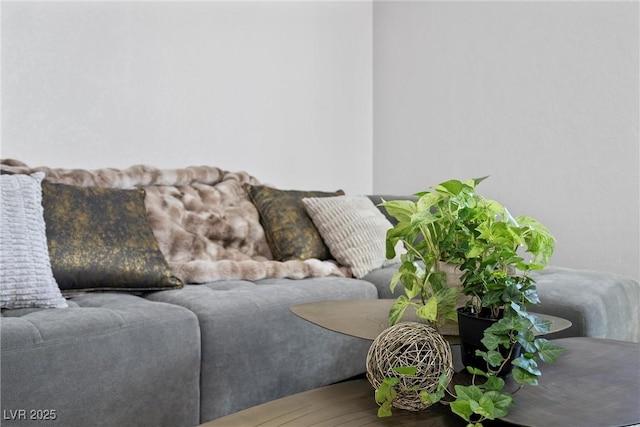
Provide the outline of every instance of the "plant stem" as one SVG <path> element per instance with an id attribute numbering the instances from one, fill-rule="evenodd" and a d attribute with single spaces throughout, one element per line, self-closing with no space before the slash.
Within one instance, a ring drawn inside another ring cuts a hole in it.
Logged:
<path id="1" fill-rule="evenodd" d="M 491 372 L 497 374 L 501 372 L 504 368 L 505 367 L 507 362 L 511 360 L 511 357 L 515 348 L 515 344 L 513 342 L 513 338 L 509 338 L 512 343 L 512 344 L 509 350 L 509 354 L 504 358 L 502 363 L 498 369 L 499 370 L 494 371 L 489 368 Z"/>

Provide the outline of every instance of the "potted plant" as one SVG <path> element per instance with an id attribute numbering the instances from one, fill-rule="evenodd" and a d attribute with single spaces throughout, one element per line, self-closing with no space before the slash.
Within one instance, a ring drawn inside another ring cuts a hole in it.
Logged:
<path id="1" fill-rule="evenodd" d="M 513 217 L 502 204 L 479 196 L 475 187 L 487 177 L 465 181 L 449 180 L 417 195 L 418 201 L 405 200 L 383 201 L 382 205 L 398 222 L 387 234 L 387 257 L 394 258 L 396 244 L 401 241 L 407 252 L 401 256 L 401 264 L 391 283 L 392 289 L 402 282 L 406 294 L 397 298 L 389 314 L 390 323 L 398 322 L 408 307 L 415 307 L 417 316 L 436 324 L 458 316 L 462 344 L 463 362 L 472 376 L 471 386 L 455 386 L 454 401 L 448 401 L 453 411 L 472 425 L 480 425 L 483 420 L 505 416 L 512 402 L 511 394 L 503 392 L 505 383 L 501 376 L 510 371 L 519 387 L 525 384 L 536 385 L 541 374 L 537 361 L 554 362 L 564 349 L 543 338 L 535 336 L 533 330 L 549 332 L 550 323 L 528 312 L 527 307 L 539 303 L 534 280 L 529 276 L 532 271 L 545 269 L 553 252 L 555 240 L 549 230 L 533 218 L 525 216 Z M 458 299 L 456 286 L 447 286 L 443 265 L 451 265 L 460 271 L 460 292 L 468 298 L 464 307 L 456 307 Z M 476 342 L 467 343 L 465 336 L 469 324 L 476 320 L 484 324 L 476 335 Z M 430 401 L 440 401 L 445 395 L 445 387 L 437 392 L 423 396 Z"/>

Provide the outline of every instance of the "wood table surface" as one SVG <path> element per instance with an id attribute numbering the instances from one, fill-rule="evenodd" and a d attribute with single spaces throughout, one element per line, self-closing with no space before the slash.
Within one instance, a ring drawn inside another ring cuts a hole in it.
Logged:
<path id="1" fill-rule="evenodd" d="M 366 379 L 356 379 L 314 389 L 260 405 L 209 422 L 199 427 L 250 427 L 254 426 L 271 427 L 281 426 L 286 427 L 332 427 L 381 426 L 385 427 L 400 426 L 445 427 L 466 427 L 466 422 L 452 413 L 448 407 L 438 404 L 432 406 L 426 410 L 414 412 L 394 409 L 392 417 L 378 418 L 377 413 L 377 405 L 374 399 L 374 389 Z M 512 425 L 501 422 L 488 424 L 484 427 L 507 427 Z"/>
<path id="2" fill-rule="evenodd" d="M 542 364 L 543 375 L 538 386 L 526 386 L 514 395 L 515 405 L 508 416 L 499 421 L 485 423 L 485 427 L 501 427 L 509 425 L 517 425 L 533 427 L 618 427 L 640 424 L 640 344 L 627 342 L 589 338 L 565 338 L 553 341 L 566 348 L 566 353 L 554 364 Z M 452 414 L 448 407 L 438 404 L 418 412 L 395 410 L 391 418 L 378 418 L 373 388 L 365 378 L 319 388 L 259 405 L 206 423 L 201 427 L 270 426 L 304 427 L 311 426 L 410 426 L 433 427 L 463 427 L 467 424 L 460 418 Z"/>

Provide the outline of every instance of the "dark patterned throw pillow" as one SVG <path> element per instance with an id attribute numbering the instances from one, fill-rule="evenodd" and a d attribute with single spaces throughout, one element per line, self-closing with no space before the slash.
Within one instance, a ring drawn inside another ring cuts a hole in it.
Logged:
<path id="1" fill-rule="evenodd" d="M 298 259 L 302 260 L 313 258 L 321 260 L 332 259 L 330 252 L 308 214 L 302 201 L 306 197 L 324 197 L 344 195 L 342 189 L 335 192 L 283 190 L 261 185 L 256 186 L 245 184 L 244 188 L 260 214 L 260 221 L 264 229 L 266 238 L 274 259 L 284 261 Z"/>
<path id="2" fill-rule="evenodd" d="M 42 199 L 48 244 L 53 274 L 61 290 L 68 291 L 109 290 L 132 291 L 146 291 L 181 288 L 184 282 L 173 275 L 159 247 L 153 232 L 146 219 L 145 194 L 143 189 L 127 190 L 54 184 L 44 181 L 42 187 Z"/>

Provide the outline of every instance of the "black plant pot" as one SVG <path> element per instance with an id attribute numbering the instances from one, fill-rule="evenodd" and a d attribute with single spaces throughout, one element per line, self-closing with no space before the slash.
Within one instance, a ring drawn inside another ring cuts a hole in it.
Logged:
<path id="1" fill-rule="evenodd" d="M 487 362 L 481 357 L 476 355 L 476 350 L 487 351 L 487 349 L 481 341 L 483 339 L 485 330 L 500 319 L 489 318 L 490 310 L 485 308 L 478 313 L 474 312 L 471 307 L 458 308 L 458 322 L 461 345 L 461 356 L 464 366 L 469 366 L 487 371 L 488 367 Z M 510 362 L 520 356 L 522 348 L 520 344 L 516 343 L 509 362 L 507 362 L 498 375 L 501 376 L 508 374 L 512 371 L 513 366 Z M 509 354 L 509 350 L 500 346 L 499 351 L 506 358 Z M 498 369 L 498 367 L 493 367 L 490 369 Z"/>

